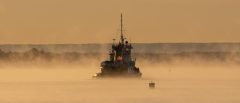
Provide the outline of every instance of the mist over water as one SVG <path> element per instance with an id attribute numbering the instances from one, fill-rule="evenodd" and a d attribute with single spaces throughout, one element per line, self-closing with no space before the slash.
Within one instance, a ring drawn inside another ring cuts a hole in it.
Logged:
<path id="1" fill-rule="evenodd" d="M 100 62 L 104 60 L 108 59 L 108 51 L 103 51 L 109 46 L 96 46 L 92 48 L 89 45 L 84 47 L 76 46 L 62 46 L 53 48 L 48 46 L 25 46 L 24 50 L 17 46 L 10 48 L 12 46 L 1 46 L 0 59 L 0 102 L 3 103 L 100 103 L 155 103 L 240 103 L 240 80 L 239 49 L 237 44 L 226 44 L 218 46 L 210 44 L 214 46 L 198 45 L 188 44 L 182 45 L 178 44 L 164 45 L 163 44 L 159 46 L 155 44 L 151 47 L 138 45 L 134 46 L 134 55 L 137 59 L 137 65 L 143 74 L 143 77 L 138 79 L 128 78 L 118 78 L 96 79 L 92 78 L 92 75 L 100 71 Z M 148 82 L 153 81 L 157 84 L 155 89 L 148 89 Z M 92 50 L 96 52 L 87 52 Z M 215 49 L 207 49 L 213 47 Z"/>

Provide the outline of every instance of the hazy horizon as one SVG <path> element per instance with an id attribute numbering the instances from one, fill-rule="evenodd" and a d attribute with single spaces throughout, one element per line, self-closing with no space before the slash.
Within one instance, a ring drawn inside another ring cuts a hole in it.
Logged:
<path id="1" fill-rule="evenodd" d="M 0 103 L 240 103 L 240 37 L 240 0 L 0 0 L 0 98 Z M 129 42 L 118 44 L 120 35 L 120 18 L 121 12 L 123 15 L 123 33 Z M 116 46 L 107 43 L 112 43 L 115 38 Z M 155 87 L 151 88 L 152 82 L 155 83 Z M 139 78 L 126 78 L 130 76 Z"/>

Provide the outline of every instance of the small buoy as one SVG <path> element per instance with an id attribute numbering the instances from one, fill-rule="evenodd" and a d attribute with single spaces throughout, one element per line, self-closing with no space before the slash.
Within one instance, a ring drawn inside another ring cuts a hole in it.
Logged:
<path id="1" fill-rule="evenodd" d="M 154 82 L 150 82 L 149 84 L 149 88 L 155 88 L 155 83 Z"/>

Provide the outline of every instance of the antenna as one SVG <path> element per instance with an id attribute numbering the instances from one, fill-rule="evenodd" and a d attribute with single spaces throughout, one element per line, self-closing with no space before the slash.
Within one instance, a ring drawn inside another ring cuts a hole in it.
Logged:
<path id="1" fill-rule="evenodd" d="M 124 42 L 123 29 L 123 17 L 121 12 L 121 39 L 122 45 Z"/>

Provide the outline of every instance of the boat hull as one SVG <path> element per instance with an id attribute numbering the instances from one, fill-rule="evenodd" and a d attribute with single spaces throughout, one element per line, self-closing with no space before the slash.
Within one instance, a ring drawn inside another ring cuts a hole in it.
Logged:
<path id="1" fill-rule="evenodd" d="M 130 73 L 126 73 L 116 74 L 118 73 L 114 74 L 101 73 L 97 73 L 92 77 L 95 78 L 113 78 L 111 77 L 115 78 L 114 77 L 120 78 L 118 77 L 123 78 L 141 78 L 142 77 L 142 73 L 136 73 L 132 74 Z"/>

